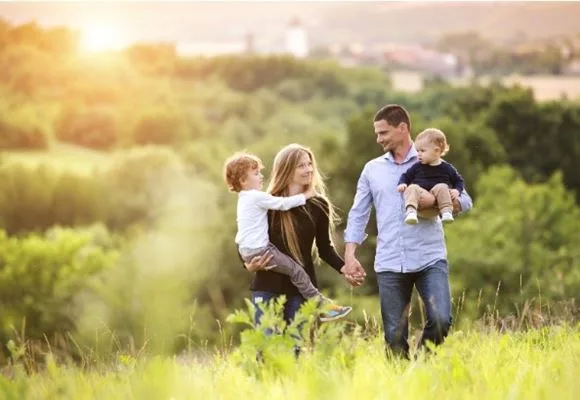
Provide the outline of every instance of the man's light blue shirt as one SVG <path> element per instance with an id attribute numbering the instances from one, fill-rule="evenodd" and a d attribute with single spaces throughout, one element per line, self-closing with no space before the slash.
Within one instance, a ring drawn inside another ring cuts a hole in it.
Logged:
<path id="1" fill-rule="evenodd" d="M 355 198 L 351 209 L 348 214 L 347 227 L 344 234 L 345 242 L 361 244 L 366 237 L 365 230 L 370 217 L 371 207 L 375 206 L 378 232 L 374 270 L 377 272 L 389 271 L 409 273 L 419 271 L 441 259 L 446 259 L 447 255 L 443 227 L 439 217 L 430 220 L 420 219 L 418 225 L 409 225 L 404 223 L 405 208 L 403 194 L 396 190 L 401 174 L 418 161 L 416 149 L 414 143 L 402 164 L 397 164 L 390 152 L 368 162 L 364 167 L 358 182 Z M 462 213 L 472 208 L 472 201 L 467 192 L 463 191 L 459 197 Z"/>

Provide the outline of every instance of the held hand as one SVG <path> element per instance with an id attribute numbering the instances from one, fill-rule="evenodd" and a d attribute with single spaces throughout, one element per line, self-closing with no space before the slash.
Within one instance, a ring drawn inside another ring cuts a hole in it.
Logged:
<path id="1" fill-rule="evenodd" d="M 406 184 L 401 184 L 397 186 L 397 191 L 402 193 L 403 192 L 406 190 L 407 186 Z"/>
<path id="2" fill-rule="evenodd" d="M 456 189 L 451 189 L 450 191 L 450 195 L 452 200 L 456 200 L 459 196 L 460 192 Z"/>
<path id="3" fill-rule="evenodd" d="M 363 267 L 357 259 L 353 257 L 348 257 L 345 264 L 341 269 L 341 273 L 343 273 L 347 281 L 353 286 L 360 286 L 364 281 L 366 274 Z"/>
<path id="4" fill-rule="evenodd" d="M 266 253 L 261 256 L 257 256 L 253 258 L 252 259 L 249 263 L 244 263 L 244 264 L 246 268 L 249 272 L 255 272 L 259 271 L 264 270 L 271 260 L 273 256 L 270 252 Z"/>
<path id="5" fill-rule="evenodd" d="M 356 277 L 352 275 L 344 274 L 345 279 L 350 285 L 354 287 L 361 286 L 364 282 L 364 277 Z"/>

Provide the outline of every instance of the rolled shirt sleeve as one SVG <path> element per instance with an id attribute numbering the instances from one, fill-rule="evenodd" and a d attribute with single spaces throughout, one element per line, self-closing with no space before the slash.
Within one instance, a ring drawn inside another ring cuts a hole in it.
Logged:
<path id="1" fill-rule="evenodd" d="M 461 207 L 461 209 L 459 212 L 459 214 L 469 211 L 473 207 L 473 203 L 471 198 L 470 196 L 465 189 L 460 193 L 460 194 L 458 198 L 459 203 Z"/>
<path id="2" fill-rule="evenodd" d="M 365 232 L 366 227 L 369 221 L 371 209 L 373 203 L 373 199 L 368 179 L 366 175 L 367 167 L 365 166 L 358 181 L 355 197 L 351 208 L 348 215 L 347 226 L 344 235 L 344 241 L 347 243 L 355 243 L 360 244 L 366 239 L 367 235 Z"/>

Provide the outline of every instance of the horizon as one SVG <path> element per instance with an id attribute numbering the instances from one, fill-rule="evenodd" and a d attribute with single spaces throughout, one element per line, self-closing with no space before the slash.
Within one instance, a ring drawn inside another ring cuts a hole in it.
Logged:
<path id="1" fill-rule="evenodd" d="M 11 24 L 18 25 L 34 23 L 46 28 L 66 27 L 89 37 L 95 47 L 104 46 L 98 39 L 106 35 L 105 41 L 114 42 L 118 46 L 142 42 L 163 42 L 176 44 L 206 42 L 227 43 L 244 40 L 244 36 L 250 33 L 261 39 L 283 35 L 288 23 L 295 17 L 300 18 L 307 29 L 313 44 L 328 45 L 333 41 L 343 42 L 347 41 L 369 43 L 373 41 L 402 42 L 416 43 L 425 38 L 434 38 L 450 31 L 475 30 L 481 34 L 500 35 L 493 27 L 498 24 L 507 30 L 504 34 L 519 34 L 531 37 L 538 33 L 537 19 L 550 21 L 542 27 L 549 34 L 580 26 L 580 3 L 568 2 L 555 3 L 547 2 L 514 3 L 480 2 L 365 2 L 363 7 L 359 2 L 286 2 L 273 3 L 236 1 L 232 2 L 136 2 L 132 1 L 86 2 L 74 1 L 65 3 L 44 1 L 40 2 L 0 2 L 0 17 Z M 523 24 L 527 29 L 518 31 L 516 27 L 505 26 L 501 20 L 507 18 L 509 14 L 518 16 L 518 21 L 530 20 L 530 24 Z M 441 21 L 452 20 L 455 27 L 442 23 L 435 29 L 424 21 L 433 19 L 436 26 L 435 16 Z M 383 27 L 382 19 L 393 19 L 392 27 Z M 550 12 L 561 16 L 557 21 L 547 18 Z M 408 26 L 408 32 L 399 25 L 403 22 Z M 358 21 L 365 21 L 362 33 Z M 464 15 L 474 17 L 473 21 L 467 21 Z M 580 33 L 580 28 L 575 28 L 576 34 Z"/>

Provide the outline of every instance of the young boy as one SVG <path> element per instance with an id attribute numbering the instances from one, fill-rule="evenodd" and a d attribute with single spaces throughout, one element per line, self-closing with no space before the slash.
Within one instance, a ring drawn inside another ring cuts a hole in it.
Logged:
<path id="1" fill-rule="evenodd" d="M 266 269 L 289 276 L 291 281 L 305 299 L 318 298 L 323 308 L 320 321 L 329 321 L 343 318 L 351 311 L 352 307 L 335 305 L 332 301 L 323 296 L 313 285 L 309 276 L 301 265 L 275 247 L 269 240 L 267 214 L 268 210 L 285 210 L 304 205 L 308 199 L 316 195 L 313 189 L 302 194 L 286 197 L 277 197 L 261 191 L 263 183 L 263 176 L 260 171 L 263 167 L 261 160 L 252 154 L 244 153 L 237 153 L 226 160 L 224 167 L 224 177 L 230 191 L 239 193 L 237 208 L 237 220 L 238 230 L 235 240 L 243 260 L 248 263 L 252 258 L 268 252 L 273 255 L 271 263 Z"/>
<path id="2" fill-rule="evenodd" d="M 415 146 L 418 153 L 419 162 L 410 167 L 401 177 L 398 183 L 397 190 L 404 193 L 406 211 L 405 224 L 418 224 L 417 212 L 418 202 L 422 191 L 426 190 L 434 195 L 441 215 L 442 223 L 452 223 L 454 219 L 452 214 L 453 208 L 452 202 L 464 189 L 464 181 L 462 177 L 454 166 L 441 159 L 449 150 L 445 135 L 440 129 L 428 128 L 420 133 L 415 140 Z"/>

